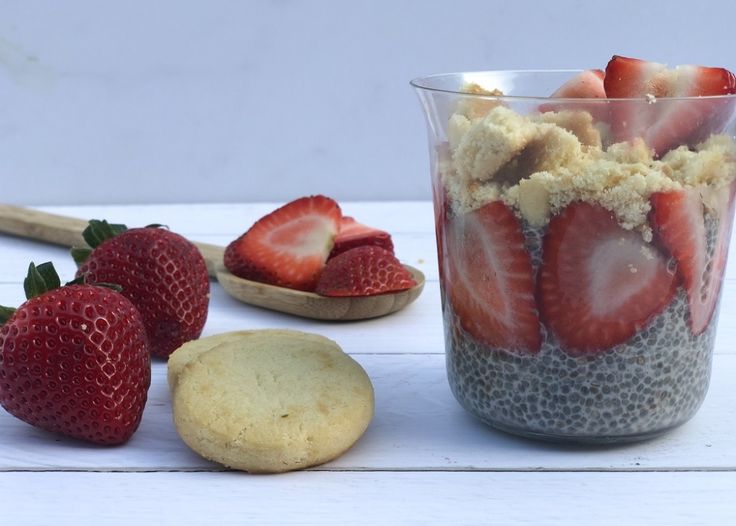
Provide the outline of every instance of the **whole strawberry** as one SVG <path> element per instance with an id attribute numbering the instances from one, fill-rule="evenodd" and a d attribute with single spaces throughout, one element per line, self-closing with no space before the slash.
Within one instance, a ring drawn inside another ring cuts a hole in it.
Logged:
<path id="1" fill-rule="evenodd" d="M 30 424 L 49 431 L 100 444 L 112 445 L 126 442 L 138 428 L 146 401 L 151 374 L 149 353 L 142 319 L 138 311 L 128 299 L 110 288 L 83 284 L 70 284 L 61 288 L 58 276 L 49 262 L 36 267 L 31 263 L 25 285 L 28 300 L 17 309 L 0 308 L 0 362 L 0 403 L 9 413 Z"/>
<path id="2" fill-rule="evenodd" d="M 91 220 L 83 235 L 91 249 L 73 249 L 72 253 L 80 267 L 76 276 L 86 276 L 87 282 L 102 282 L 118 284 L 122 287 L 122 292 L 140 311 L 145 325 L 151 351 L 154 356 L 166 358 L 181 345 L 200 336 L 207 317 L 209 297 L 209 277 L 205 261 L 196 246 L 181 236 L 166 229 L 155 226 L 128 230 L 124 225 L 111 225 L 104 221 Z"/>

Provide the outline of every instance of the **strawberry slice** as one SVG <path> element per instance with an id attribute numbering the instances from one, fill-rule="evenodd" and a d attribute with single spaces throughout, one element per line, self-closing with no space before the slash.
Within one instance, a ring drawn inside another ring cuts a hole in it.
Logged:
<path id="1" fill-rule="evenodd" d="M 394 250 L 392 239 L 389 233 L 357 222 L 354 218 L 347 216 L 343 216 L 340 221 L 338 233 L 334 241 L 334 245 L 329 258 L 332 258 L 350 249 L 365 245 L 378 246 L 392 253 Z"/>
<path id="2" fill-rule="evenodd" d="M 596 69 L 583 71 L 574 76 L 557 89 L 549 98 L 595 99 L 606 98 L 604 87 L 604 71 Z M 540 105 L 539 110 L 542 114 L 543 112 L 571 110 L 576 111 L 586 111 L 590 113 L 595 121 L 607 120 L 608 112 L 608 106 L 604 103 L 586 103 L 579 101 L 573 102 L 551 102 Z"/>
<path id="3" fill-rule="evenodd" d="M 652 209 L 651 218 L 654 229 L 663 245 L 677 262 L 677 271 L 681 278 L 687 294 L 690 312 L 689 324 L 694 335 L 701 334 L 707 327 L 715 311 L 727 258 L 728 244 L 730 239 L 736 188 L 736 183 L 731 183 L 730 192 L 725 192 L 718 201 L 716 213 L 719 222 L 715 245 L 709 250 L 704 217 L 704 207 L 700 191 L 694 187 L 678 191 L 654 193 L 651 198 Z"/>
<path id="4" fill-rule="evenodd" d="M 531 352 L 537 352 L 541 345 L 540 324 L 535 303 L 533 273 L 531 259 L 524 245 L 525 240 L 518 220 L 509 207 L 497 200 L 469 213 L 451 218 L 445 235 L 446 293 L 463 328 L 480 342 L 492 347 Z"/>
<path id="5" fill-rule="evenodd" d="M 229 245 L 225 251 L 224 264 L 231 273 L 242 278 L 300 290 L 313 291 L 333 246 L 333 240 L 337 233 L 341 216 L 339 205 L 332 199 L 319 195 L 300 198 L 285 205 L 260 219 L 244 234 Z"/>
<path id="6" fill-rule="evenodd" d="M 640 137 L 660 156 L 668 151 L 681 145 L 692 146 L 704 140 L 712 134 L 722 130 L 733 114 L 735 101 L 731 98 L 706 98 L 710 96 L 736 94 L 736 77 L 727 69 L 687 65 L 669 69 L 663 64 L 615 55 L 607 65 L 604 83 L 606 95 L 611 98 L 631 98 L 640 99 L 649 95 L 657 98 L 670 97 L 707 97 L 702 99 L 680 100 L 657 100 L 651 103 L 645 103 L 640 100 L 632 101 L 617 101 L 612 103 L 612 131 L 617 142 Z"/>
<path id="7" fill-rule="evenodd" d="M 666 97 L 670 81 L 667 77 L 667 67 L 663 64 L 632 58 L 614 55 L 607 65 L 604 76 L 604 88 L 607 98 L 639 98 L 644 97 L 648 94 L 658 97 Z"/>
<path id="8" fill-rule="evenodd" d="M 368 296 L 404 290 L 414 287 L 416 283 L 411 274 L 390 251 L 378 246 L 365 245 L 348 250 L 329 260 L 320 277 L 315 290 L 318 294 L 334 297 Z"/>
<path id="9" fill-rule="evenodd" d="M 584 351 L 601 351 L 626 341 L 645 326 L 671 302 L 677 289 L 676 275 L 667 268 L 667 260 L 652 247 L 644 242 L 640 234 L 622 228 L 612 213 L 600 206 L 577 201 L 551 220 L 544 240 L 542 264 L 539 271 L 538 292 L 543 320 L 567 350 Z"/>
<path id="10" fill-rule="evenodd" d="M 551 96 L 553 98 L 606 98 L 606 93 L 604 87 L 604 71 L 597 69 L 583 71 L 574 76 L 557 89 Z"/>

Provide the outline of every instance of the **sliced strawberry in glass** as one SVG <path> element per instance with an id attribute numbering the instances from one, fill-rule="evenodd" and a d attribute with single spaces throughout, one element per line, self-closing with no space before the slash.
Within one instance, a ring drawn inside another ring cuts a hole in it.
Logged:
<path id="1" fill-rule="evenodd" d="M 736 93 L 736 77 L 727 69 L 687 65 L 669 69 L 663 64 L 615 55 L 607 65 L 604 82 L 606 95 L 610 98 L 639 99 L 628 101 L 615 101 L 611 103 L 611 124 L 614 142 L 626 141 L 639 137 L 660 156 L 681 145 L 693 146 L 708 138 L 711 134 L 721 132 L 733 116 L 736 99 L 711 97 Z M 673 98 L 692 97 L 688 99 L 668 100 Z M 648 98 L 648 103 L 643 103 L 642 98 Z"/>
<path id="2" fill-rule="evenodd" d="M 512 211 L 503 202 L 491 202 L 477 210 L 451 218 L 447 228 L 453 230 L 445 235 L 447 255 L 444 261 L 447 266 L 446 291 L 453 309 L 464 329 L 480 342 L 493 347 L 537 353 L 541 345 L 540 323 L 535 303 L 533 272 L 531 260 L 525 246 L 524 238 L 519 221 Z"/>
<path id="3" fill-rule="evenodd" d="M 604 71 L 597 69 L 583 71 L 572 77 L 555 91 L 550 97 L 554 98 L 587 99 L 602 99 L 606 97 L 604 86 Z M 567 102 L 550 102 L 539 106 L 539 112 L 562 111 L 568 110 L 577 111 L 588 111 L 593 117 L 594 121 L 607 121 L 608 109 L 606 103 L 592 103 L 588 104 L 577 101 L 573 103 Z"/>
<path id="4" fill-rule="evenodd" d="M 732 182 L 727 192 L 721 192 L 716 199 L 716 208 L 713 212 L 717 219 L 718 225 L 713 246 L 708 248 L 708 238 L 705 224 L 705 211 L 700 188 L 690 188 L 677 191 L 654 193 L 651 198 L 652 209 L 651 222 L 661 242 L 677 262 L 677 271 L 681 278 L 687 294 L 690 313 L 689 323 L 693 334 L 698 335 L 705 331 L 714 314 L 726 265 L 728 248 L 731 232 L 736 190 L 736 182 Z"/>
<path id="5" fill-rule="evenodd" d="M 677 281 L 674 273 L 667 268 L 667 261 L 655 248 L 645 242 L 638 232 L 623 229 L 618 223 L 613 213 L 598 205 L 582 202 L 577 202 L 568 206 L 562 213 L 551 220 L 543 245 L 543 259 L 538 278 L 538 294 L 543 321 L 552 331 L 566 350 L 590 352 L 605 350 L 628 340 L 643 328 L 671 302 L 677 289 Z"/>

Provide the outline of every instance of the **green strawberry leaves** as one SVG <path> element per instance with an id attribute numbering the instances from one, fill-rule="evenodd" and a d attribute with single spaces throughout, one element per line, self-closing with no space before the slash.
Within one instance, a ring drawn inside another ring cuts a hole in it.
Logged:
<path id="1" fill-rule="evenodd" d="M 83 232 L 82 235 L 84 239 L 91 248 L 94 249 L 106 240 L 116 236 L 121 233 L 127 231 L 126 225 L 122 224 L 111 224 L 104 220 L 97 220 L 91 219 L 88 226 Z"/>
<path id="2" fill-rule="evenodd" d="M 51 290 L 57 289 L 61 286 L 61 282 L 57 272 L 51 262 L 44 263 L 37 266 L 32 261 L 29 266 L 27 277 L 24 279 L 24 288 L 27 300 L 33 298 Z"/>
<path id="3" fill-rule="evenodd" d="M 4 325 L 12 316 L 15 313 L 16 309 L 8 307 L 0 306 L 0 326 Z"/>
<path id="4" fill-rule="evenodd" d="M 93 249 L 88 247 L 72 247 L 70 252 L 73 259 L 78 267 L 85 263 L 93 251 Z"/>
<path id="5" fill-rule="evenodd" d="M 105 241 L 122 233 L 127 231 L 127 226 L 123 224 L 112 224 L 104 220 L 90 219 L 88 225 L 82 233 L 83 238 L 88 246 L 86 247 L 72 247 L 71 254 L 77 266 L 81 266 L 89 257 L 93 250 Z"/>
<path id="6" fill-rule="evenodd" d="M 37 265 L 32 262 L 29 265 L 28 272 L 23 283 L 26 299 L 29 300 L 50 291 L 61 287 L 61 281 L 57 272 L 52 262 L 47 262 Z M 123 290 L 120 285 L 112 283 L 86 283 L 86 276 L 82 276 L 64 284 L 64 286 L 85 284 L 109 288 L 119 293 Z M 15 308 L 7 307 L 0 305 L 0 326 L 7 322 L 15 312 Z"/>
<path id="7" fill-rule="evenodd" d="M 27 276 L 24 280 L 24 288 L 26 299 L 30 299 L 60 287 L 61 283 L 57 272 L 51 262 L 46 262 L 36 266 L 32 261 L 29 265 Z M 13 315 L 16 309 L 8 307 L 0 306 L 0 325 L 6 323 Z"/>

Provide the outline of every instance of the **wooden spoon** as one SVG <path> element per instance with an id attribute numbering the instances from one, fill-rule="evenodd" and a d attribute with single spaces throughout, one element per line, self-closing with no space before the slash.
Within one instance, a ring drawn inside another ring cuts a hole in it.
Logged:
<path id="1" fill-rule="evenodd" d="M 218 280 L 229 295 L 245 303 L 308 318 L 324 320 L 356 320 L 373 318 L 396 312 L 416 300 L 423 290 L 425 279 L 422 272 L 408 265 L 404 265 L 412 274 L 417 284 L 409 290 L 372 296 L 334 298 L 270 285 L 240 278 L 230 273 L 223 265 L 224 248 L 216 245 L 194 242 L 204 257 L 210 276 Z M 86 245 L 82 233 L 88 221 L 0 203 L 0 232 L 70 247 Z"/>

